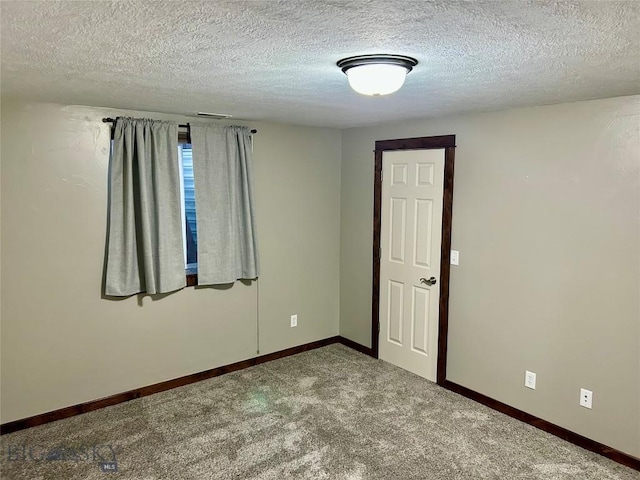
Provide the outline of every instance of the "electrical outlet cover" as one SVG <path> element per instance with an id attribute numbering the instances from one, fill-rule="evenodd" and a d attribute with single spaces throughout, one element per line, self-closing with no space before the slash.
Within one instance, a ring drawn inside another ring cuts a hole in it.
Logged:
<path id="1" fill-rule="evenodd" d="M 536 376 L 535 372 L 525 371 L 525 387 L 535 390 L 536 386 Z"/>
<path id="2" fill-rule="evenodd" d="M 581 388 L 580 393 L 580 405 L 585 408 L 592 409 L 592 403 L 593 393 L 592 391 Z"/>

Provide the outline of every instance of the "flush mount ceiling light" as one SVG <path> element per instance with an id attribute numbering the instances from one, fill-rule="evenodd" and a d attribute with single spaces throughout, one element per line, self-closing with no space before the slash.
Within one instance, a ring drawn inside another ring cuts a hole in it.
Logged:
<path id="1" fill-rule="evenodd" d="M 350 86 L 358 93 L 375 96 L 391 94 L 400 89 L 404 83 L 406 76 L 418 63 L 416 59 L 406 56 L 382 54 L 378 55 L 364 55 L 345 58 L 337 62 L 337 66 L 347 75 Z"/>

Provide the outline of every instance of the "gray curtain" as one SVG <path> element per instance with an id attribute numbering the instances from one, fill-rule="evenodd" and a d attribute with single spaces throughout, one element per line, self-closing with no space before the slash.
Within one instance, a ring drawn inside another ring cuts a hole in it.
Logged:
<path id="1" fill-rule="evenodd" d="M 239 279 L 253 279 L 259 276 L 253 185 L 251 139 L 249 130 L 244 127 L 223 127 L 191 125 L 191 138 L 193 157 L 198 243 L 198 285 L 233 283 Z"/>
<path id="2" fill-rule="evenodd" d="M 178 138 L 177 123 L 119 117 L 115 125 L 111 165 L 110 186 L 109 227 L 105 281 L 105 294 L 111 296 L 127 296 L 142 292 L 152 294 L 170 292 L 184 287 L 186 283 L 181 212 L 180 181 L 177 144 Z"/>

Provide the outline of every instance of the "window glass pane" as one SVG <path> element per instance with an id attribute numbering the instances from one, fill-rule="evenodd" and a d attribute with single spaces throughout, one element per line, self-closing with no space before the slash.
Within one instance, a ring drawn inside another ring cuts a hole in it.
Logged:
<path id="1" fill-rule="evenodd" d="M 187 274 L 195 273 L 197 266 L 197 235 L 196 216 L 195 193 L 193 170 L 193 164 L 191 144 L 181 144 L 181 159 L 184 187 L 184 197 L 185 225 L 186 251 Z"/>

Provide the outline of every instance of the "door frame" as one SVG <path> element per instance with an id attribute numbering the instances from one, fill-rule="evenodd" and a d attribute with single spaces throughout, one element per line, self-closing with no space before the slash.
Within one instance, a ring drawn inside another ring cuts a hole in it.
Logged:
<path id="1" fill-rule="evenodd" d="M 379 311 L 380 289 L 380 246 L 381 224 L 382 176 L 382 166 L 383 152 L 388 151 L 430 149 L 444 149 L 445 153 L 441 250 L 441 263 L 439 309 L 437 372 L 437 384 L 444 385 L 446 378 L 446 371 L 448 328 L 448 311 L 450 267 L 451 232 L 455 154 L 455 135 L 422 137 L 376 141 L 374 153 L 374 203 L 373 226 L 373 279 L 371 343 L 373 358 L 379 358 L 379 336 L 380 328 Z"/>

